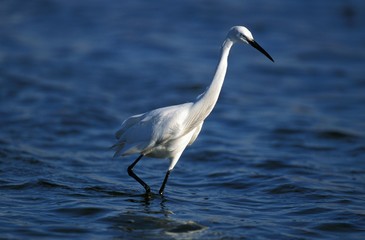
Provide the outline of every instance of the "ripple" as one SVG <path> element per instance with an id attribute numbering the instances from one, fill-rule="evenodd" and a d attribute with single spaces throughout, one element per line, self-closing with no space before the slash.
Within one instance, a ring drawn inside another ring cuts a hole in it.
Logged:
<path id="1" fill-rule="evenodd" d="M 287 128 L 277 128 L 273 130 L 272 133 L 276 135 L 294 135 L 301 134 L 305 131 L 299 129 Z"/>
<path id="2" fill-rule="evenodd" d="M 328 212 L 332 211 L 332 209 L 317 207 L 312 207 L 314 208 L 309 208 L 300 210 L 298 211 L 292 212 L 292 214 L 299 215 L 308 215 L 319 214 Z"/>
<path id="3" fill-rule="evenodd" d="M 308 167 L 300 165 L 294 165 L 286 163 L 280 160 L 270 160 L 272 159 L 259 163 L 255 164 L 254 166 L 258 168 L 261 168 L 269 170 L 286 169 L 294 169 L 298 168 L 302 169 L 304 168 L 308 168 Z"/>
<path id="4" fill-rule="evenodd" d="M 177 236 L 175 235 L 179 236 L 180 239 L 184 239 L 191 237 L 192 234 L 195 234 L 194 235 L 207 229 L 207 227 L 203 226 L 192 221 L 189 221 L 185 223 L 180 223 L 166 231 L 164 232 L 170 235 Z"/>
<path id="5" fill-rule="evenodd" d="M 357 134 L 344 131 L 345 130 L 325 130 L 317 132 L 317 136 L 320 138 L 328 139 L 341 140 L 354 140 L 360 137 Z"/>
<path id="6" fill-rule="evenodd" d="M 353 224 L 344 222 L 330 222 L 328 223 L 321 223 L 314 228 L 322 231 L 335 232 L 350 232 L 363 231 L 357 227 Z"/>
<path id="7" fill-rule="evenodd" d="M 115 190 L 111 190 L 105 187 L 99 186 L 93 186 L 89 187 L 86 187 L 85 186 L 84 191 L 88 192 L 92 192 L 101 193 L 110 196 L 120 197 L 125 196 L 129 196 L 129 194 Z"/>
<path id="8" fill-rule="evenodd" d="M 312 190 L 292 184 L 283 184 L 281 185 L 276 187 L 268 191 L 269 193 L 274 194 L 279 194 L 296 193 L 307 193 L 312 192 Z"/>
<path id="9" fill-rule="evenodd" d="M 349 154 L 350 154 L 355 157 L 361 156 L 365 155 L 365 146 L 359 146 L 355 147 L 353 149 L 349 150 Z M 361 171 L 360 169 L 359 171 Z"/>
<path id="10" fill-rule="evenodd" d="M 63 215 L 65 215 L 73 217 L 84 217 L 97 216 L 105 214 L 109 212 L 109 210 L 104 208 L 96 207 L 71 207 L 65 208 L 58 208 L 54 210 L 54 212 Z"/>
<path id="11" fill-rule="evenodd" d="M 70 187 L 63 184 L 57 183 L 55 183 L 51 181 L 43 179 L 39 179 L 41 180 L 36 181 L 34 185 L 33 183 L 34 186 L 38 186 L 42 188 L 56 188 L 67 189 L 71 189 Z"/>
<path id="12" fill-rule="evenodd" d="M 52 182 L 47 180 L 41 179 L 34 181 L 30 181 L 19 183 L 9 183 L 0 185 L 0 189 L 15 190 L 22 190 L 38 188 L 46 188 L 48 189 L 53 188 L 57 189 L 57 188 L 61 189 L 65 189 L 70 190 L 71 188 L 63 184 L 60 184 Z"/>
<path id="13" fill-rule="evenodd" d="M 328 152 L 332 151 L 337 150 L 336 146 L 325 146 L 317 144 L 303 143 L 293 144 L 292 146 L 300 149 L 313 151 L 322 152 Z"/>
<path id="14" fill-rule="evenodd" d="M 81 227 L 73 226 L 75 227 L 66 226 L 68 227 L 64 226 L 66 227 L 49 227 L 48 230 L 49 231 L 53 233 L 59 234 L 66 235 L 70 237 L 70 235 L 77 234 L 75 235 L 81 234 L 85 234 L 90 233 L 90 229 L 86 227 Z"/>

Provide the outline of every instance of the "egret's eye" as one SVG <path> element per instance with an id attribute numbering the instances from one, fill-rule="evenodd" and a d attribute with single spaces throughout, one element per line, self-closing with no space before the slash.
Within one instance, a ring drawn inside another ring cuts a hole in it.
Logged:
<path id="1" fill-rule="evenodd" d="M 243 40 L 247 40 L 246 36 L 244 34 L 240 33 L 238 33 L 238 38 L 242 39 Z"/>

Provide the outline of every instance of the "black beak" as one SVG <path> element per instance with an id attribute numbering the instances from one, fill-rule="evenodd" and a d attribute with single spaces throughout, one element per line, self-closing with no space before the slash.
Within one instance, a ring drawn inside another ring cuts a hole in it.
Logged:
<path id="1" fill-rule="evenodd" d="M 263 54 L 273 62 L 274 62 L 273 58 L 259 45 L 256 41 L 252 40 L 252 41 L 247 42 L 253 47 L 259 51 Z"/>

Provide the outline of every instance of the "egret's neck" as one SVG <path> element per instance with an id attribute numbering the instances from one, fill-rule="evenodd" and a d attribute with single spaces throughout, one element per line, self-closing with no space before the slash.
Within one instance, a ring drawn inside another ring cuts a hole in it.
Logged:
<path id="1" fill-rule="evenodd" d="M 233 42 L 229 39 L 227 39 L 223 44 L 221 50 L 221 54 L 220 59 L 217 66 L 215 74 L 212 81 L 210 85 L 197 102 L 203 102 L 207 106 L 211 111 L 217 101 L 224 81 L 227 69 L 228 63 L 228 58 L 230 50 L 233 44 Z M 209 111 L 208 115 L 211 112 Z"/>
<path id="2" fill-rule="evenodd" d="M 223 44 L 221 50 L 221 54 L 220 59 L 217 66 L 215 74 L 212 81 L 210 85 L 204 93 L 200 96 L 198 98 L 192 107 L 192 112 L 194 112 L 195 118 L 193 122 L 199 122 L 204 120 L 210 113 L 214 107 L 218 99 L 225 77 L 227 69 L 228 63 L 228 58 L 230 50 L 234 42 L 233 43 L 228 37 Z"/>

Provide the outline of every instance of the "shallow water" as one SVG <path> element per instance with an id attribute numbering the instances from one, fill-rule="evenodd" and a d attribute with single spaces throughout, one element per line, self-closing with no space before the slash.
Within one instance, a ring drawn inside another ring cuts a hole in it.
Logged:
<path id="1" fill-rule="evenodd" d="M 263 1 L 247 2 L 227 1 L 186 1 L 172 4 L 167 1 L 78 1 L 74 3 L 66 1 L 6 1 L 0 4 L 0 217 L 0 231 L 2 239 L 141 239 L 362 239 L 365 233 L 365 77 L 365 30 L 365 3 L 361 1 Z M 134 170 L 151 186 L 154 195 L 144 196 L 142 187 L 127 175 L 126 169 L 136 156 L 115 160 L 109 147 L 114 143 L 114 132 L 126 117 L 159 107 L 190 101 L 203 91 L 212 77 L 221 44 L 228 29 L 237 24 L 249 26 L 257 41 L 276 59 L 274 64 L 257 52 L 245 46 L 236 46 L 232 49 L 226 81 L 216 108 L 207 120 L 197 141 L 186 150 L 170 177 L 164 198 L 156 195 L 169 162 L 156 159 L 143 159 Z"/>

